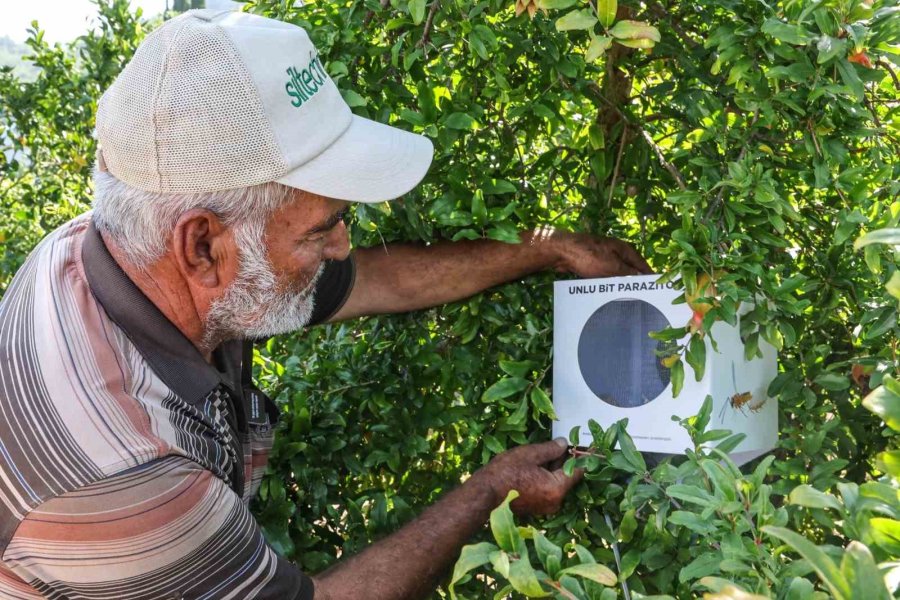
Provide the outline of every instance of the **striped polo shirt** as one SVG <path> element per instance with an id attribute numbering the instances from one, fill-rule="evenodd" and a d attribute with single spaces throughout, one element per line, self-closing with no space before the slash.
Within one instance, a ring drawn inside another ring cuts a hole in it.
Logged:
<path id="1" fill-rule="evenodd" d="M 277 408 L 250 380 L 251 345 L 239 341 L 222 344 L 209 364 L 183 334 L 147 299 L 114 261 L 87 213 L 46 236 L 17 273 L 0 303 L 0 599 L 74 598 L 134 599 L 243 598 L 312 599 L 313 581 L 267 545 L 247 506 L 256 492 L 271 448 Z M 316 291 L 313 322 L 322 322 L 337 311 L 348 296 L 354 279 L 353 260 L 327 263 Z"/>

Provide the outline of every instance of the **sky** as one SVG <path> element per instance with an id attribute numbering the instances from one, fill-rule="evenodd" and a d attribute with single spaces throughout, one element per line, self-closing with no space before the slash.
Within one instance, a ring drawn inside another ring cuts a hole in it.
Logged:
<path id="1" fill-rule="evenodd" d="M 67 42 L 86 32 L 91 22 L 95 20 L 97 12 L 96 5 L 88 0 L 0 0 L 0 37 L 8 36 L 18 43 L 27 39 L 27 30 L 32 20 L 37 20 L 42 28 L 46 31 L 45 38 L 50 42 Z M 130 0 L 133 8 L 141 7 L 146 17 L 163 12 L 166 4 L 166 0 Z M 207 6 L 216 6 L 228 2 L 214 1 L 207 1 Z"/>

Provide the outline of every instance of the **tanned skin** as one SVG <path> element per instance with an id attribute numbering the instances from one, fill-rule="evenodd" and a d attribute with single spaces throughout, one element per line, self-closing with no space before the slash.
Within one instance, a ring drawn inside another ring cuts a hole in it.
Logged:
<path id="1" fill-rule="evenodd" d="M 397 532 L 314 578 L 317 600 L 416 600 L 428 595 L 459 554 L 461 548 L 485 522 L 491 512 L 513 488 L 521 494 L 512 507 L 521 514 L 546 514 L 554 512 L 582 474 L 569 477 L 553 465 L 566 453 L 565 439 L 515 448 L 495 457 L 489 464 Z M 400 245 L 356 250 L 357 278 L 349 299 L 333 321 L 367 315 L 408 311 L 450 302 L 540 270 L 553 269 L 588 277 L 649 273 L 649 266 L 631 246 L 621 241 L 543 229 L 523 234 L 519 245 L 486 240 L 435 244 L 430 246 Z M 231 229 L 210 211 L 197 209 L 180 216 L 163 257 L 145 269 L 130 264 L 108 236 L 102 236 L 113 257 L 140 289 L 183 334 L 194 343 L 207 360 L 221 340 L 208 340 L 204 323 L 210 305 L 225 292 L 238 273 L 240 254 Z M 324 260 L 344 260 L 350 253 L 348 233 L 340 215 L 348 207 L 346 203 L 298 191 L 295 200 L 274 213 L 267 226 L 265 240 L 268 258 L 282 285 L 303 290 Z"/>
<path id="2" fill-rule="evenodd" d="M 347 319 L 369 314 L 380 314 L 412 311 L 466 298 L 488 288 L 540 271 L 551 269 L 561 272 L 574 273 L 585 278 L 652 273 L 650 267 L 631 245 L 619 240 L 543 228 L 522 234 L 520 245 L 488 240 L 465 240 L 457 242 L 440 242 L 429 246 L 402 244 L 355 250 L 354 254 L 357 264 L 357 279 L 348 301 L 332 320 Z"/>
<path id="3" fill-rule="evenodd" d="M 547 467 L 566 453 L 566 440 L 562 440 L 517 447 L 496 457 L 461 486 L 424 511 L 420 516 L 393 534 L 371 546 L 358 555 L 343 561 L 314 579 L 316 600 L 420 600 L 434 590 L 439 580 L 456 560 L 462 547 L 485 522 L 491 510 L 499 504 L 510 490 L 517 489 L 521 495 L 511 506 L 519 514 L 548 514 L 557 511 L 565 495 L 580 480 L 581 472 L 569 478 L 560 469 L 551 470 Z"/>

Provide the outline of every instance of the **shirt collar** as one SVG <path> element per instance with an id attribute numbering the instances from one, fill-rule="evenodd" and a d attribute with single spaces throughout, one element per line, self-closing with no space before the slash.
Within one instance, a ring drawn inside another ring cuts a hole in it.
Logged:
<path id="1" fill-rule="evenodd" d="M 171 390 L 190 403 L 198 403 L 204 400 L 211 391 L 223 383 L 229 384 L 215 368 L 205 360 L 197 348 L 140 290 L 113 259 L 92 220 L 85 234 L 82 247 L 82 261 L 91 291 L 114 323 L 121 328 L 154 371 Z M 226 365 L 230 374 L 236 358 L 238 373 L 240 368 L 240 342 L 224 344 L 216 352 L 217 364 Z"/>

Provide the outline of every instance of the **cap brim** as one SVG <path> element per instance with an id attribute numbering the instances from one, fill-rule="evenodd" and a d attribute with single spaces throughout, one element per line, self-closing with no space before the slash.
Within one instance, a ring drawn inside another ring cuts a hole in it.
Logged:
<path id="1" fill-rule="evenodd" d="M 349 127 L 332 145 L 314 158 L 278 179 L 279 183 L 331 198 L 353 202 L 374 203 L 394 199 L 410 191 L 421 181 L 430 166 L 433 155 L 433 146 L 428 138 L 354 115 Z"/>

